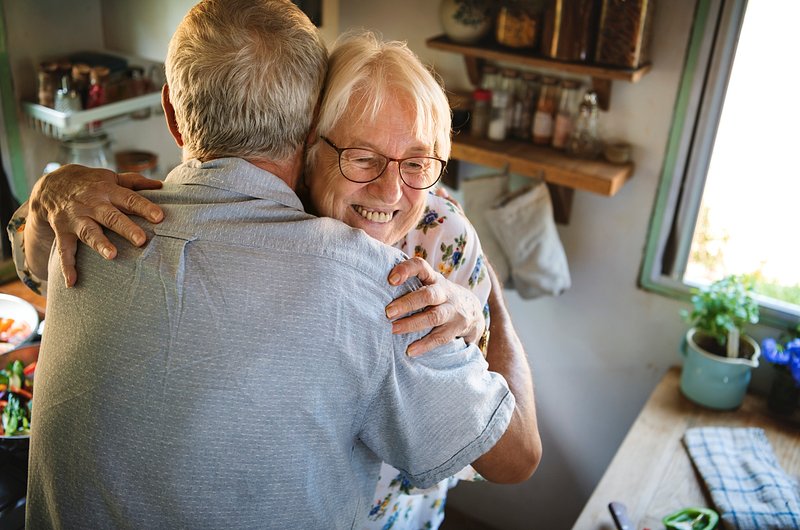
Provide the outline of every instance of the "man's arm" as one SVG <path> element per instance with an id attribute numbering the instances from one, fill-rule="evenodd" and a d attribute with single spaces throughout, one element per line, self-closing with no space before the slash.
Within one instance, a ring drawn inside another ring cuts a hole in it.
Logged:
<path id="1" fill-rule="evenodd" d="M 471 464 L 487 480 L 499 483 L 517 483 L 528 479 L 536 469 L 541 459 L 542 447 L 538 429 L 531 371 L 526 354 L 519 338 L 515 331 L 502 294 L 502 288 L 492 268 L 488 267 L 492 288 L 489 301 L 491 319 L 489 344 L 487 359 L 490 370 L 503 375 L 516 401 L 516 405 L 509 425 L 506 431 L 493 448 Z"/>
<path id="2" fill-rule="evenodd" d="M 106 169 L 66 165 L 40 178 L 34 186 L 29 201 L 29 210 L 24 233 L 24 247 L 27 266 L 33 274 L 42 279 L 47 279 L 50 250 L 54 242 L 61 257 L 62 269 L 67 286 L 73 285 L 78 277 L 75 268 L 75 253 L 79 239 L 109 260 L 116 256 L 116 249 L 104 234 L 102 228 L 104 226 L 121 235 L 138 247 L 146 242 L 144 231 L 126 216 L 139 215 L 153 222 L 159 222 L 164 218 L 161 209 L 134 191 L 161 188 L 161 182 L 132 173 L 118 174 Z"/>

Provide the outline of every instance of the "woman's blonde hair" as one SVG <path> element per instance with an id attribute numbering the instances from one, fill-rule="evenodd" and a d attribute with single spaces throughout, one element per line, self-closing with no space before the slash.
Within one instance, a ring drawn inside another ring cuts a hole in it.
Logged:
<path id="1" fill-rule="evenodd" d="M 343 34 L 335 43 L 330 58 L 317 125 L 317 134 L 324 137 L 335 127 L 344 114 L 360 108 L 363 114 L 354 118 L 372 121 L 379 119 L 382 106 L 395 101 L 399 98 L 407 100 L 416 110 L 415 134 L 433 140 L 433 156 L 448 160 L 451 147 L 451 113 L 447 98 L 441 84 L 404 42 L 394 41 L 382 41 L 372 32 L 360 31 Z M 308 152 L 308 163 L 313 163 L 320 147 L 318 141 Z"/>
<path id="2" fill-rule="evenodd" d="M 286 160 L 306 140 L 326 70 L 327 52 L 317 30 L 300 9 L 288 0 L 206 0 L 193 7 L 181 23 L 170 42 L 166 62 L 167 84 L 177 123 L 186 148 L 192 156 L 204 160 L 229 156 L 250 159 Z"/>

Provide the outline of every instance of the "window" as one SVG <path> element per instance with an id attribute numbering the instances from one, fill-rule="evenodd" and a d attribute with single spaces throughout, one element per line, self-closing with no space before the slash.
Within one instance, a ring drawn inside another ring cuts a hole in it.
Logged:
<path id="1" fill-rule="evenodd" d="M 640 283 L 646 288 L 674 296 L 685 294 L 689 287 L 707 284 L 728 274 L 743 274 L 752 279 L 762 310 L 762 319 L 774 325 L 797 321 L 800 312 L 800 174 L 796 160 L 800 145 L 800 98 L 795 94 L 800 86 L 800 71 L 793 66 L 800 43 L 800 34 L 793 25 L 800 17 L 800 3 L 781 0 L 700 1 L 697 8 L 649 237 Z"/>

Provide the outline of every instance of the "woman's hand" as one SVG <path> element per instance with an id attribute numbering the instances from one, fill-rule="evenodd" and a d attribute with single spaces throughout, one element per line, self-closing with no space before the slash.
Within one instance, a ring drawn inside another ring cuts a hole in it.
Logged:
<path id="1" fill-rule="evenodd" d="M 42 177 L 34 187 L 30 199 L 30 215 L 34 225 L 43 226 L 46 222 L 52 230 L 60 257 L 62 270 L 67 286 L 73 285 L 77 279 L 75 256 L 78 238 L 108 260 L 116 256 L 117 249 L 103 233 L 102 227 L 106 227 L 120 235 L 136 246 L 142 246 L 146 240 L 145 232 L 127 216 L 136 215 L 155 223 L 163 221 L 163 210 L 137 193 L 136 190 L 157 189 L 163 185 L 160 181 L 149 179 L 135 173 L 116 173 L 107 169 L 91 168 L 75 165 L 66 165 Z M 26 255 L 29 262 L 41 262 L 43 257 Z M 40 237 L 42 232 L 40 227 L 33 237 Z M 42 245 L 35 245 L 36 253 L 41 252 Z M 26 226 L 26 254 L 29 248 Z"/>
<path id="2" fill-rule="evenodd" d="M 480 301 L 470 290 L 446 279 L 432 268 L 425 260 L 415 257 L 396 265 L 390 274 L 389 281 L 392 285 L 399 285 L 412 276 L 417 276 L 424 286 L 420 289 L 407 294 L 391 302 L 386 308 L 387 317 L 391 319 L 405 315 L 409 315 L 393 321 L 393 334 L 399 334 L 433 328 L 429 334 L 409 346 L 407 353 L 412 356 L 420 355 L 452 340 L 457 337 L 463 337 L 467 343 L 475 343 L 484 332 L 485 322 Z"/>

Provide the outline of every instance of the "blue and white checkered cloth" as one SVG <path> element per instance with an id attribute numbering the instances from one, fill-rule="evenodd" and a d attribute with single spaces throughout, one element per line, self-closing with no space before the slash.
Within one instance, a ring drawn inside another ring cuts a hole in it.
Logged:
<path id="1" fill-rule="evenodd" d="M 800 529 L 800 489 L 797 482 L 782 469 L 763 430 L 758 428 L 739 428 L 706 427 L 688 429 L 684 436 L 683 441 L 694 464 L 704 481 L 725 527 L 732 529 L 774 529 L 779 530 Z"/>

